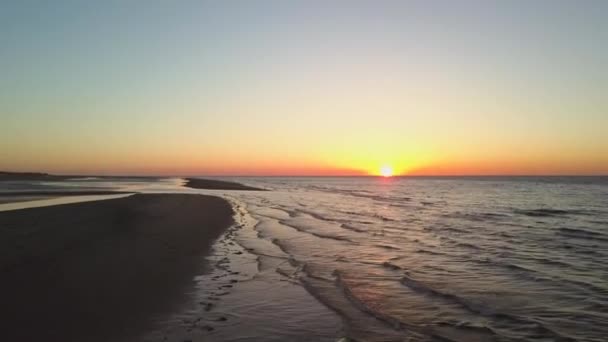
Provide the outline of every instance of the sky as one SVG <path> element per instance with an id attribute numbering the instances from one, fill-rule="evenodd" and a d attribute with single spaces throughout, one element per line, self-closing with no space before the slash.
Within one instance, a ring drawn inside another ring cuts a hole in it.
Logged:
<path id="1" fill-rule="evenodd" d="M 82 174 L 218 175 L 351 175 L 376 174 L 388 166 L 395 174 L 416 175 L 608 174 L 608 1 L 179 1 L 23 1 L 0 1 L 0 170 Z"/>

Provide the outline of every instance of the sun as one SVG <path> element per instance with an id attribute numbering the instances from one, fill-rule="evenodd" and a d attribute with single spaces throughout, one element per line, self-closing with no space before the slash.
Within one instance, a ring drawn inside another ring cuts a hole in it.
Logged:
<path id="1" fill-rule="evenodd" d="M 384 177 L 389 177 L 393 176 L 393 171 L 392 167 L 387 165 L 383 165 L 380 169 L 380 175 Z"/>

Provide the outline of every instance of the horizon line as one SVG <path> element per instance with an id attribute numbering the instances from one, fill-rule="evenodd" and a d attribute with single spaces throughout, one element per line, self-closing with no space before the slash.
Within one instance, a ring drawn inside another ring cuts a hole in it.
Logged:
<path id="1" fill-rule="evenodd" d="M 59 173 L 52 173 L 41 171 L 8 171 L 0 170 L 0 173 L 31 174 L 44 174 L 52 176 L 77 177 L 146 177 L 169 178 L 219 177 L 257 177 L 288 178 L 286 177 L 299 178 L 307 177 L 316 178 L 353 178 L 358 177 L 391 178 L 421 178 L 462 177 L 532 177 L 608 177 L 608 173 L 602 174 L 430 174 L 426 175 L 418 174 L 409 174 L 393 175 L 389 177 L 385 177 L 381 175 L 366 174 L 356 175 L 351 174 L 337 175 L 327 175 L 317 174 L 313 175 L 301 174 L 282 175 L 240 174 L 202 174 L 198 175 L 194 174 L 187 175 L 171 174 L 138 174 L 134 173 L 98 174 L 89 173 L 81 174 Z"/>

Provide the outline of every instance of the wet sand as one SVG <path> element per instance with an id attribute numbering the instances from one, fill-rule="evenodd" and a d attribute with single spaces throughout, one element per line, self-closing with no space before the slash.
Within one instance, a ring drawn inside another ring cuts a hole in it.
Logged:
<path id="1" fill-rule="evenodd" d="M 0 204 L 23 202 L 42 200 L 47 199 L 54 198 L 57 196 L 47 195 L 2 195 L 4 194 L 0 195 Z"/>
<path id="2" fill-rule="evenodd" d="M 71 191 L 26 191 L 0 192 L 0 204 L 35 201 L 44 200 L 63 197 L 90 196 L 112 195 L 125 194 L 130 194 L 130 192 L 118 191 L 95 190 Z"/>
<path id="3" fill-rule="evenodd" d="M 267 191 L 264 189 L 258 188 L 245 185 L 235 182 L 226 181 L 218 180 L 205 179 L 191 178 L 186 178 L 186 182 L 184 186 L 197 189 L 222 190 L 236 190 L 259 191 Z"/>
<path id="4" fill-rule="evenodd" d="M 232 210 L 229 204 L 221 198 L 201 195 L 156 194 L 139 194 L 125 198 L 0 212 L 0 301 L 2 305 L 0 324 L 3 339 L 18 341 L 128 341 L 153 328 L 155 320 L 177 309 L 187 298 L 185 294 L 192 289 L 194 274 L 200 274 L 204 266 L 203 259 L 209 251 L 212 244 L 232 222 Z"/>
<path id="5" fill-rule="evenodd" d="M 13 197 L 17 198 L 22 197 L 50 197 L 73 196 L 96 195 L 128 194 L 133 192 L 120 191 L 104 190 L 74 190 L 70 191 L 62 190 L 53 190 L 41 191 L 37 190 L 33 191 L 26 190 L 22 191 L 4 192 L 0 193 L 0 200 L 9 198 Z"/>

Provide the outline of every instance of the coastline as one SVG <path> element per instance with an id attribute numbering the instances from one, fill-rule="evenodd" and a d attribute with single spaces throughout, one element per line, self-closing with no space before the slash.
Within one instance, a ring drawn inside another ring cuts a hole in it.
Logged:
<path id="1" fill-rule="evenodd" d="M 6 323 L 3 336 L 12 340 L 38 340 L 89 341 L 130 340 L 150 330 L 154 325 L 154 319 L 171 312 L 187 299 L 185 294 L 193 284 L 192 277 L 203 270 L 203 258 L 210 253 L 212 243 L 233 223 L 230 203 L 218 197 L 199 195 L 171 194 L 137 194 L 126 198 L 0 212 L 0 272 L 3 280 L 0 285 L 3 306 L 2 321 Z"/>

